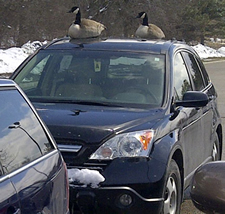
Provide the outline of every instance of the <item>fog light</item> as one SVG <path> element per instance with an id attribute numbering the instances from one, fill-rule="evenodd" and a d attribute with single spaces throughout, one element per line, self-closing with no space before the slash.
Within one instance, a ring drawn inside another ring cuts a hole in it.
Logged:
<path id="1" fill-rule="evenodd" d="M 129 206 L 132 202 L 132 197 L 131 196 L 127 194 L 122 194 L 124 195 L 121 195 L 119 199 L 120 203 L 124 206 Z"/>

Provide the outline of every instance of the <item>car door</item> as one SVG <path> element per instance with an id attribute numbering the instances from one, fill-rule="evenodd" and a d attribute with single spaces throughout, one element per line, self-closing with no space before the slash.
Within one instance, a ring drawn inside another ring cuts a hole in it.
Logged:
<path id="1" fill-rule="evenodd" d="M 198 166 L 202 161 L 202 146 L 204 141 L 203 138 L 203 129 L 201 117 L 202 113 L 202 109 L 198 108 L 190 108 L 180 107 L 179 111 L 180 111 L 179 115 L 181 115 L 181 119 L 179 123 L 179 127 L 180 131 L 179 140 L 181 143 L 183 149 L 184 159 L 184 173 L 185 179 L 188 184 L 193 172 Z M 181 52 L 177 52 L 174 57 L 173 69 L 174 73 L 173 77 L 174 83 L 174 96 L 176 102 L 182 100 L 183 94 L 187 91 L 192 91 L 193 87 L 184 59 Z"/>
<path id="2" fill-rule="evenodd" d="M 201 145 L 201 154 L 202 162 L 207 162 L 211 158 L 212 152 L 212 146 L 213 148 L 212 139 L 213 121 L 213 114 L 212 105 L 213 101 L 211 100 L 208 104 L 200 109 L 202 114 L 201 118 L 202 130 L 203 134 L 202 135 L 202 140 L 200 141 Z M 188 69 L 190 73 L 190 76 L 192 80 L 195 92 L 196 91 L 202 91 L 206 93 L 210 97 L 212 96 L 211 91 L 211 86 L 206 84 L 204 80 L 203 75 L 200 69 L 200 67 L 195 56 L 192 53 L 188 52 L 184 52 L 182 53 L 185 59 Z"/>
<path id="3" fill-rule="evenodd" d="M 0 179 L 0 191 L 1 189 L 0 198 L 0 214 L 6 214 L 10 213 L 15 214 L 20 214 L 20 205 L 17 193 L 15 189 L 8 176 L 1 174 Z"/>

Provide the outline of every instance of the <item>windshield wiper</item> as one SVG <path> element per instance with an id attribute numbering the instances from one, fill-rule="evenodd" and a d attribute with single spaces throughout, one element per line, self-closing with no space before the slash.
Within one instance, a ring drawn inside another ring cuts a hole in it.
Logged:
<path id="1" fill-rule="evenodd" d="M 124 106 L 113 103 L 103 102 L 94 101 L 78 100 L 72 100 L 67 103 L 71 103 L 69 102 L 83 105 L 91 105 L 102 106 L 117 107 L 122 107 Z"/>
<path id="2" fill-rule="evenodd" d="M 89 105 L 101 106 L 116 107 L 125 107 L 125 106 L 119 103 L 108 102 L 87 100 L 82 100 L 66 99 L 58 99 L 42 98 L 38 98 L 30 97 L 30 100 L 33 102 L 50 103 L 65 103 L 72 104 L 70 103 L 74 104 Z"/>

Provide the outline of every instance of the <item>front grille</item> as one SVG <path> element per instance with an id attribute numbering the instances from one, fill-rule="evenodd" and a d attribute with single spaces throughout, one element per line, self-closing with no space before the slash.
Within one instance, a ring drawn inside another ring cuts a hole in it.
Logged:
<path id="1" fill-rule="evenodd" d="M 80 145 L 70 145 L 58 144 L 58 147 L 61 152 L 69 152 L 78 153 L 82 148 L 82 146 Z"/>
<path id="2" fill-rule="evenodd" d="M 61 153 L 65 161 L 68 168 L 83 168 L 96 169 L 100 171 L 108 165 L 110 161 L 109 160 L 105 161 L 99 160 L 89 160 L 89 158 L 94 151 L 98 148 L 98 145 L 94 144 L 95 145 L 85 143 L 85 142 L 77 140 L 72 140 L 56 139 L 56 142 Z"/>
<path id="3" fill-rule="evenodd" d="M 75 140 L 68 140 L 60 139 L 56 139 L 56 142 L 61 153 L 67 165 L 67 166 L 74 165 L 78 160 L 76 159 L 79 159 L 79 154 L 83 148 L 84 142 Z"/>

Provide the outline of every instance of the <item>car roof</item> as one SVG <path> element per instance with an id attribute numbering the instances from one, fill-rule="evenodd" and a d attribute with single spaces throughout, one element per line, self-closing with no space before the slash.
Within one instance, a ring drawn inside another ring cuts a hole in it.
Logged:
<path id="1" fill-rule="evenodd" d="M 175 40 L 147 40 L 143 39 L 111 38 L 103 38 L 81 39 L 71 39 L 68 37 L 63 38 L 54 40 L 50 43 L 42 47 L 41 49 L 55 50 L 59 49 L 60 50 L 81 48 L 87 50 L 96 50 L 129 51 L 147 52 L 146 53 L 152 52 L 160 54 L 167 53 L 170 49 L 183 48 L 190 49 L 193 51 L 190 46 L 189 46 L 184 42 L 179 41 Z"/>
<path id="2" fill-rule="evenodd" d="M 15 82 L 13 80 L 9 79 L 0 79 L 0 86 L 15 86 Z"/>

